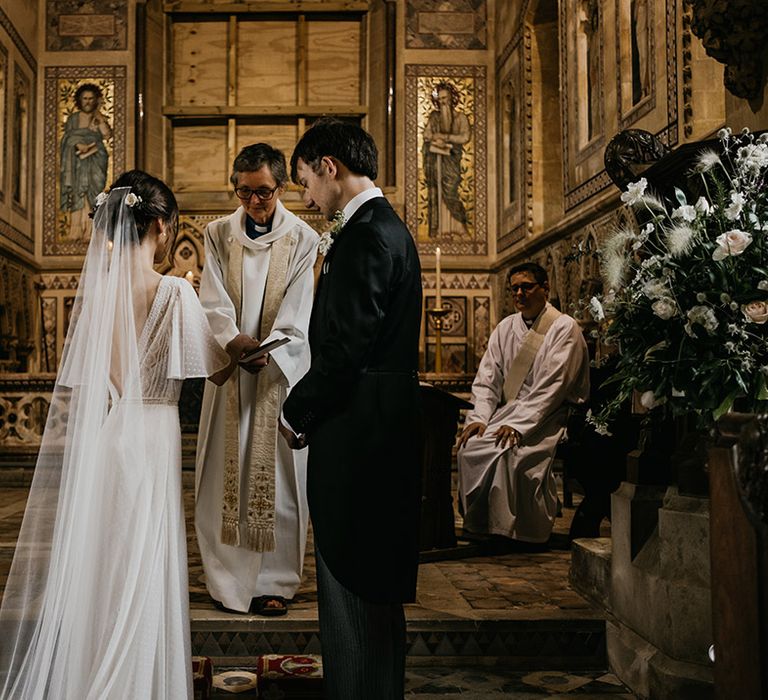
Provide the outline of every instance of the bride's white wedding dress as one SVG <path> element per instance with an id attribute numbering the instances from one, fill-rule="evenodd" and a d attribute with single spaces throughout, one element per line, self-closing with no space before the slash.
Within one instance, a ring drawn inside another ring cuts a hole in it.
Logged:
<path id="1" fill-rule="evenodd" d="M 184 378 L 209 376 L 229 360 L 215 341 L 191 284 L 181 278 L 163 277 L 141 330 L 129 344 L 89 335 L 88 328 L 100 327 L 94 316 L 102 310 L 83 303 L 79 319 L 79 359 L 65 364 L 58 382 L 14 560 L 0 613 L 0 698 L 18 700 L 151 700 L 192 698 L 186 543 L 181 484 L 180 430 L 177 404 Z M 123 377 L 102 390 L 93 376 Z M 116 314 L 106 327 L 117 328 Z M 134 359 L 124 347 L 134 347 Z M 92 365 L 104 364 L 101 374 Z"/>

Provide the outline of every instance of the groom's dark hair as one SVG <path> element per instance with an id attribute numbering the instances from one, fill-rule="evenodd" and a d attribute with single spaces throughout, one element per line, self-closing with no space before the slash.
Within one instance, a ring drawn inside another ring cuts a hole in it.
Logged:
<path id="1" fill-rule="evenodd" d="M 352 173 L 365 176 L 372 180 L 376 180 L 378 155 L 377 148 L 371 135 L 358 125 L 350 122 L 334 118 L 320 118 L 303 135 L 296 146 L 290 160 L 291 178 L 297 185 L 297 163 L 299 158 L 317 173 L 321 159 L 326 156 L 333 157 L 349 169 Z"/>

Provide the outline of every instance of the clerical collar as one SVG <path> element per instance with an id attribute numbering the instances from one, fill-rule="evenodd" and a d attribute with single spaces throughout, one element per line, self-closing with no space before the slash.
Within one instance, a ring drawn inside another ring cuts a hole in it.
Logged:
<path id="1" fill-rule="evenodd" d="M 521 317 L 527 327 L 530 328 L 532 327 L 536 319 L 526 319 L 525 317 Z"/>
<path id="2" fill-rule="evenodd" d="M 245 217 L 245 232 L 248 237 L 253 240 L 271 231 L 272 221 L 265 225 L 257 224 L 251 217 L 246 214 Z"/>

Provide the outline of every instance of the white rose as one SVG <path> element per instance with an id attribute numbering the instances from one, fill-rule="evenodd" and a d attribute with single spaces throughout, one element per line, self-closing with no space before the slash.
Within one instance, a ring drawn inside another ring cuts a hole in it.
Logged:
<path id="1" fill-rule="evenodd" d="M 667 295 L 668 290 L 666 284 L 660 279 L 654 278 L 647 281 L 643 286 L 643 294 L 650 299 L 658 299 Z"/>
<path id="2" fill-rule="evenodd" d="M 599 323 L 605 320 L 605 313 L 602 305 L 600 301 L 597 297 L 593 296 L 590 300 L 589 305 L 589 309 L 592 316 L 595 321 Z"/>
<path id="3" fill-rule="evenodd" d="M 135 206 L 139 199 L 134 193 L 130 192 L 126 196 L 124 201 L 127 206 L 131 207 Z"/>
<path id="4" fill-rule="evenodd" d="M 668 297 L 663 297 L 653 302 L 652 307 L 653 311 L 657 316 L 663 320 L 668 320 L 677 314 L 677 306 L 674 300 Z"/>
<path id="5" fill-rule="evenodd" d="M 734 256 L 742 254 L 752 241 L 752 237 L 749 233 L 736 229 L 732 229 L 717 237 L 716 242 L 718 246 L 715 250 L 712 256 L 713 260 L 718 261 L 730 256 Z"/>
<path id="6" fill-rule="evenodd" d="M 704 327 L 707 332 L 711 334 L 715 331 L 719 323 L 712 309 L 706 306 L 701 305 L 697 305 L 688 310 L 686 315 L 690 322 L 686 326 L 686 332 L 693 336 L 692 328 L 690 328 L 691 324 L 698 324 Z"/>
<path id="7" fill-rule="evenodd" d="M 768 319 L 768 304 L 764 301 L 756 300 L 742 305 L 741 309 L 744 315 L 749 322 L 760 324 L 764 324 Z"/>
<path id="8" fill-rule="evenodd" d="M 726 218 L 732 221 L 736 219 L 740 214 L 745 203 L 745 198 L 740 192 L 731 192 L 731 203 L 724 211 Z"/>
<path id="9" fill-rule="evenodd" d="M 649 390 L 642 393 L 639 400 L 641 405 L 647 409 L 651 410 L 661 403 L 656 399 L 653 390 Z"/>
<path id="10" fill-rule="evenodd" d="M 100 192 L 97 196 L 95 200 L 95 206 L 98 207 L 102 205 L 108 198 L 108 194 L 105 192 Z"/>
<path id="11" fill-rule="evenodd" d="M 699 198 L 694 206 L 695 209 L 703 214 L 709 214 L 712 209 L 711 205 L 705 197 L 701 196 Z"/>
<path id="12" fill-rule="evenodd" d="M 636 204 L 643 199 L 642 198 L 645 193 L 648 184 L 646 178 L 642 178 L 634 183 L 630 183 L 627 187 L 627 191 L 621 194 L 621 201 L 627 204 L 632 205 Z"/>
<path id="13" fill-rule="evenodd" d="M 688 222 L 693 222 L 696 217 L 696 210 L 694 206 L 690 205 L 683 205 L 676 209 L 672 213 L 672 218 L 682 219 Z"/>

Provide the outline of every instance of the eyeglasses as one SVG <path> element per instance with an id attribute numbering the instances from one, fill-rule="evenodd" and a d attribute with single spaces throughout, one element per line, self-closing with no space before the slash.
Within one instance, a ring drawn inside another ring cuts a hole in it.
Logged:
<path id="1" fill-rule="evenodd" d="M 526 294 L 532 290 L 540 284 L 536 282 L 522 282 L 524 283 L 510 285 L 510 289 L 513 295 L 520 291 Z"/>
<path id="2" fill-rule="evenodd" d="M 236 187 L 234 190 L 237 197 L 245 201 L 249 201 L 254 194 L 261 201 L 268 201 L 272 199 L 275 193 L 279 189 L 279 185 L 278 185 L 271 189 L 267 188 L 252 189 L 248 187 Z"/>

